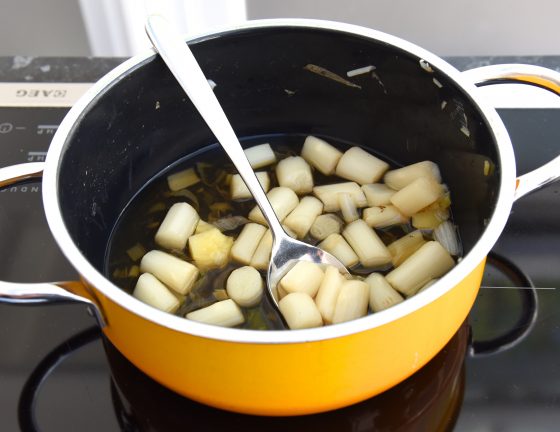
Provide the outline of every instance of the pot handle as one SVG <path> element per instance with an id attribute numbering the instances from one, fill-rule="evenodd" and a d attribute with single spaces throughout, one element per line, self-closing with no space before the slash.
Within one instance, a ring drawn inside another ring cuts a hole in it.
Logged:
<path id="1" fill-rule="evenodd" d="M 78 281 L 43 283 L 17 283 L 0 281 L 0 303 L 19 304 L 31 305 L 36 304 L 43 305 L 50 304 L 73 303 L 81 303 L 87 305 L 88 312 L 96 319 L 100 327 L 105 327 L 105 320 L 98 306 L 92 300 L 77 294 L 87 292 L 86 288 L 82 282 Z M 27 163 L 0 168 L 0 189 L 7 187 L 29 182 L 42 178 L 44 163 L 39 162 L 35 163 Z"/>
<path id="2" fill-rule="evenodd" d="M 550 69 L 538 66 L 521 64 L 502 64 L 481 67 L 465 71 L 463 74 L 479 87 L 489 85 L 507 83 L 513 83 L 533 85 L 550 91 L 559 96 L 560 96 L 560 73 Z M 560 156 L 558 156 L 546 164 L 532 171 L 517 178 L 514 199 L 516 201 L 527 194 L 537 190 L 550 183 L 554 182 L 560 178 Z"/>
<path id="3" fill-rule="evenodd" d="M 487 264 L 491 264 L 503 274 L 507 276 L 518 288 L 513 290 L 519 295 L 521 302 L 521 309 L 516 322 L 511 328 L 498 336 L 488 340 L 479 340 L 473 332 L 471 327 L 469 355 L 474 358 L 484 357 L 504 352 L 520 344 L 532 331 L 538 317 L 538 297 L 536 289 L 530 277 L 522 270 L 507 258 L 491 251 L 487 257 Z"/>

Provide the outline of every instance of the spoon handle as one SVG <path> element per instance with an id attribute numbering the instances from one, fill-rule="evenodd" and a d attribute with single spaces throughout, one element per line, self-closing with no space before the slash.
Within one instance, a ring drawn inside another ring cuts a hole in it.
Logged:
<path id="1" fill-rule="evenodd" d="M 204 74 L 187 44 L 166 19 L 159 15 L 150 15 L 146 22 L 146 33 L 156 49 L 209 127 L 231 160 L 256 201 L 271 229 L 275 242 L 287 236 L 284 231 L 267 197 L 245 155 L 240 143 Z"/>

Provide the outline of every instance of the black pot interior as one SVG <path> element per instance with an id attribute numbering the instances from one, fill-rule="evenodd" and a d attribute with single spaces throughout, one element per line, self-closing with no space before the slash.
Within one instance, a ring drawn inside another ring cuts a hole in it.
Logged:
<path id="1" fill-rule="evenodd" d="M 190 44 L 206 75 L 216 83 L 215 92 L 239 137 L 281 133 L 294 134 L 310 134 L 362 146 L 397 165 L 404 165 L 428 159 L 439 164 L 445 182 L 452 192 L 452 209 L 466 252 L 476 243 L 493 211 L 499 183 L 499 168 L 496 164 L 496 147 L 487 125 L 468 97 L 437 69 L 430 72 L 421 67 L 418 57 L 384 43 L 345 33 L 309 28 L 284 27 L 245 30 L 227 33 Z M 68 138 L 59 173 L 60 203 L 65 223 L 73 239 L 83 253 L 98 270 L 102 271 L 104 254 L 111 231 L 120 213 L 135 193 L 158 172 L 189 153 L 215 142 L 214 137 L 159 57 L 153 57 L 135 68 L 96 98 L 76 124 Z M 310 71 L 305 65 L 314 65 L 332 72 L 355 84 L 351 86 Z M 348 78 L 345 72 L 368 65 L 376 66 L 374 72 Z"/>

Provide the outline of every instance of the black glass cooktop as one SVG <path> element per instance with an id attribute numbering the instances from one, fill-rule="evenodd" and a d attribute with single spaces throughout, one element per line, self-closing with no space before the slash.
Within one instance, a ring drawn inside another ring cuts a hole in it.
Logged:
<path id="1" fill-rule="evenodd" d="M 560 416 L 560 182 L 524 198 L 515 204 L 506 229 L 493 250 L 476 304 L 467 321 L 444 349 L 427 365 L 412 377 L 380 396 L 344 409 L 323 414 L 293 418 L 269 418 L 238 415 L 203 406 L 179 396 L 155 383 L 134 367 L 109 343 L 102 339 L 92 319 L 81 306 L 0 306 L 0 430 L 90 431 L 183 430 L 248 430 L 294 431 L 316 429 L 332 431 L 414 430 L 425 431 L 451 430 L 464 431 L 557 431 Z M 0 280 L 36 282 L 76 278 L 75 272 L 65 260 L 49 234 L 41 205 L 40 184 L 30 184 L 0 191 Z M 0 166 L 44 159 L 51 137 L 68 108 L 0 108 Z M 559 133 L 560 109 L 510 109 L 499 111 L 511 135 L 520 174 L 536 168 L 560 153 Z"/>

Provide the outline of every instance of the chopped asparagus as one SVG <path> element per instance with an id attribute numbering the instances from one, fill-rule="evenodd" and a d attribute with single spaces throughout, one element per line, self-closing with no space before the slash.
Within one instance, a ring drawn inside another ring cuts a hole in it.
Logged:
<path id="1" fill-rule="evenodd" d="M 358 264 L 360 260 L 352 248 L 344 238 L 339 234 L 335 233 L 330 235 L 324 240 L 319 244 L 319 247 L 327 252 L 331 253 L 333 255 L 343 263 L 345 267 L 349 268 L 353 267 Z"/>
<path id="2" fill-rule="evenodd" d="M 404 261 L 424 244 L 427 242 L 424 239 L 421 231 L 416 230 L 396 240 L 387 246 L 388 249 L 392 257 L 392 262 L 395 267 L 399 266 Z"/>
<path id="3" fill-rule="evenodd" d="M 323 207 L 322 202 L 316 198 L 311 196 L 307 196 L 302 198 L 296 208 L 288 215 L 284 221 L 284 225 L 285 225 L 295 232 L 298 238 L 302 238 L 306 236 L 316 218 L 321 214 Z"/>
<path id="4" fill-rule="evenodd" d="M 358 210 L 355 203 L 350 194 L 346 193 L 338 193 L 338 201 L 342 216 L 345 222 L 349 223 L 359 219 L 359 215 Z"/>
<path id="5" fill-rule="evenodd" d="M 268 192 L 267 196 L 279 220 L 283 221 L 288 215 L 299 203 L 299 199 L 294 191 L 285 187 L 275 187 Z M 266 223 L 265 219 L 260 209 L 256 205 L 250 212 L 248 216 L 249 219 L 257 223 L 265 225 Z"/>
<path id="6" fill-rule="evenodd" d="M 298 195 L 306 194 L 311 192 L 314 184 L 310 166 L 302 157 L 296 156 L 291 156 L 279 161 L 276 167 L 276 176 L 281 187 L 287 187 L 291 189 Z"/>
<path id="7" fill-rule="evenodd" d="M 363 210 L 363 219 L 370 227 L 379 228 L 383 228 L 395 225 L 405 224 L 409 222 L 409 218 L 405 216 L 393 205 L 386 205 L 388 206 L 370 207 Z"/>
<path id="8" fill-rule="evenodd" d="M 323 324 L 320 312 L 319 311 L 313 300 L 309 295 L 302 292 L 294 292 L 288 294 L 279 301 L 279 308 L 290 329 L 300 329 L 318 327 Z"/>
<path id="9" fill-rule="evenodd" d="M 359 280 L 347 280 L 341 287 L 336 302 L 332 320 L 333 324 L 344 322 L 359 318 L 365 316 L 367 312 L 369 297 L 369 287 L 367 283 Z"/>
<path id="10" fill-rule="evenodd" d="M 229 276 L 226 283 L 227 294 L 241 307 L 250 307 L 254 306 L 260 302 L 264 291 L 264 284 L 259 272 L 255 268 L 248 266 L 244 266 L 233 271 Z"/>
<path id="11" fill-rule="evenodd" d="M 233 201 L 248 199 L 253 197 L 252 195 L 239 174 L 232 175 L 230 186 L 230 195 Z M 265 192 L 268 192 L 270 185 L 270 178 L 268 172 L 255 172 L 256 175 L 260 184 Z"/>
<path id="12" fill-rule="evenodd" d="M 332 234 L 336 234 L 340 233 L 343 225 L 343 221 L 335 214 L 328 213 L 328 214 L 319 215 L 315 220 L 312 225 L 309 232 L 314 238 L 319 240 L 323 240 Z"/>
<path id="13" fill-rule="evenodd" d="M 390 262 L 392 258 L 390 253 L 375 231 L 366 224 L 363 220 L 359 219 L 347 225 L 342 234 L 347 241 L 358 256 L 361 262 L 364 267 L 376 267 L 381 266 Z"/>
<path id="14" fill-rule="evenodd" d="M 338 194 L 342 193 L 346 193 L 350 194 L 357 208 L 367 207 L 367 200 L 362 190 L 358 184 L 354 182 L 345 182 L 343 183 L 338 183 L 313 187 L 313 194 L 318 197 L 323 203 L 325 212 L 335 212 L 340 210 L 340 207 L 338 199 Z"/>
<path id="15" fill-rule="evenodd" d="M 386 277 L 391 286 L 401 293 L 407 296 L 413 295 L 424 285 L 432 279 L 440 277 L 452 268 L 455 264 L 454 260 L 438 241 L 428 241 L 408 258 L 398 267 L 390 272 Z"/>
<path id="16" fill-rule="evenodd" d="M 388 187 L 387 185 L 379 183 L 374 183 L 372 184 L 365 184 L 361 187 L 366 197 L 368 205 L 369 207 L 379 206 L 390 205 L 390 199 L 396 191 Z"/>
<path id="17" fill-rule="evenodd" d="M 191 312 L 186 315 L 186 318 L 191 320 L 213 325 L 228 327 L 233 327 L 242 324 L 245 320 L 242 312 L 235 302 L 231 299 L 220 301 L 201 309 Z"/>
<path id="18" fill-rule="evenodd" d="M 262 225 L 254 223 L 248 223 L 243 228 L 241 232 L 233 244 L 231 251 L 231 257 L 236 261 L 246 265 L 250 264 L 251 259 L 259 244 L 267 229 Z"/>
<path id="19" fill-rule="evenodd" d="M 305 293 L 311 297 L 315 297 L 324 275 L 323 271 L 319 265 L 315 263 L 304 261 L 300 261 L 291 268 L 285 276 L 280 280 L 279 285 L 288 293 L 301 292 Z"/>
<path id="20" fill-rule="evenodd" d="M 389 171 L 385 174 L 384 179 L 385 184 L 394 190 L 398 190 L 402 189 L 417 179 L 421 177 L 432 179 L 437 183 L 441 183 L 441 176 L 439 168 L 434 162 L 428 161 L 424 161 L 406 166 L 405 167 Z"/>
<path id="21" fill-rule="evenodd" d="M 200 218 L 194 208 L 188 203 L 183 202 L 172 205 L 158 229 L 155 236 L 155 242 L 164 248 L 181 250 L 185 248 L 189 237 L 193 234 Z"/>
<path id="22" fill-rule="evenodd" d="M 139 300 L 149 305 L 166 312 L 173 313 L 179 308 L 180 304 L 179 300 L 169 290 L 166 286 L 159 281 L 156 277 L 149 273 L 144 273 L 139 278 L 137 282 L 132 295 Z"/>
<path id="23" fill-rule="evenodd" d="M 320 312 L 324 322 L 328 324 L 332 323 L 333 316 L 336 303 L 341 287 L 346 280 L 336 267 L 332 266 L 328 266 L 325 271 L 324 276 L 316 296 L 315 301 L 317 307 Z"/>
<path id="24" fill-rule="evenodd" d="M 362 185 L 376 182 L 381 179 L 384 173 L 388 170 L 389 166 L 387 163 L 358 147 L 352 147 L 343 154 L 338 163 L 335 171 L 337 176 L 354 181 Z"/>
<path id="25" fill-rule="evenodd" d="M 193 286 L 199 274 L 198 268 L 192 264 L 182 260 L 174 256 L 158 250 L 153 250 L 145 254 L 140 263 L 140 270 L 144 273 L 150 273 L 153 275 L 168 287 L 180 294 L 185 295 L 189 293 Z"/>
<path id="26" fill-rule="evenodd" d="M 255 268 L 259 270 L 267 270 L 269 265 L 272 247 L 273 242 L 271 230 L 267 229 L 265 233 L 262 237 L 258 245 L 251 258 L 250 265 Z"/>
<path id="27" fill-rule="evenodd" d="M 411 216 L 436 201 L 443 193 L 443 189 L 441 185 L 431 178 L 420 177 L 410 183 L 402 189 L 395 193 L 391 198 L 391 203 L 397 207 L 405 216 Z"/>
<path id="28" fill-rule="evenodd" d="M 168 185 L 170 190 L 174 192 L 194 185 L 201 181 L 200 179 L 194 169 L 195 168 L 189 168 L 170 175 L 167 178 Z"/>
<path id="29" fill-rule="evenodd" d="M 390 285 L 382 274 L 376 273 L 371 273 L 365 280 L 369 287 L 369 305 L 374 312 L 378 312 L 384 310 L 401 302 L 405 299 Z"/>
<path id="30" fill-rule="evenodd" d="M 325 141 L 312 136 L 308 136 L 305 141 L 302 149 L 301 156 L 310 164 L 322 173 L 326 175 L 332 175 L 336 168 L 336 166 L 342 155 L 340 151 Z"/>
<path id="31" fill-rule="evenodd" d="M 272 164 L 276 162 L 276 157 L 272 149 L 268 143 L 263 144 L 259 145 L 243 150 L 252 168 L 255 169 L 263 167 Z"/>

